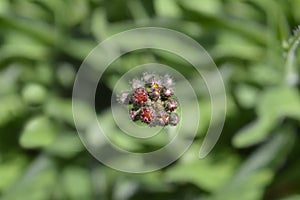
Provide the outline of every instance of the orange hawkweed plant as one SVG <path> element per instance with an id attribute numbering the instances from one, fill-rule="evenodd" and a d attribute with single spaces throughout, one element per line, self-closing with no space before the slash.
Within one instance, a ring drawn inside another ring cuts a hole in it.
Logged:
<path id="1" fill-rule="evenodd" d="M 168 75 L 161 76 L 154 73 L 144 73 L 140 79 L 133 79 L 131 82 L 131 91 L 125 91 L 121 93 L 118 97 L 118 103 L 129 106 L 129 116 L 131 120 L 135 122 L 138 121 L 142 122 L 152 127 L 155 126 L 168 126 L 166 125 L 176 126 L 179 122 L 179 117 L 176 111 L 179 105 L 172 86 L 174 85 L 174 80 Z"/>

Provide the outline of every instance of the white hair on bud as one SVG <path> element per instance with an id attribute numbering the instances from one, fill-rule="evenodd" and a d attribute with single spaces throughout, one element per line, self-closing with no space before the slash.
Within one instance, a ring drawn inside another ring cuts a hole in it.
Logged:
<path id="1" fill-rule="evenodd" d="M 124 91 L 125 92 L 120 92 L 122 93 L 118 96 L 117 101 L 121 104 L 129 104 L 129 100 L 130 92 Z"/>
<path id="2" fill-rule="evenodd" d="M 147 83 L 151 82 L 157 75 L 155 73 L 145 72 L 144 74 L 143 72 L 142 80 L 143 80 Z"/>
<path id="3" fill-rule="evenodd" d="M 170 75 L 165 75 L 163 79 L 163 84 L 165 87 L 169 87 L 174 85 L 174 82 Z"/>
<path id="4" fill-rule="evenodd" d="M 141 80 L 137 79 L 133 79 L 131 83 L 131 87 L 134 89 L 140 88 L 144 86 L 145 82 Z"/>

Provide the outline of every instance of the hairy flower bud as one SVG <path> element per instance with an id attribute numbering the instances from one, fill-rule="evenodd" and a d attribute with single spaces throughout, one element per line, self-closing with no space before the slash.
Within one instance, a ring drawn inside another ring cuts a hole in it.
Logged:
<path id="1" fill-rule="evenodd" d="M 150 124 L 154 119 L 154 110 L 152 108 L 148 107 L 143 107 L 140 112 L 140 119 L 144 122 L 148 124 Z"/>
<path id="2" fill-rule="evenodd" d="M 175 113 L 171 113 L 169 117 L 169 124 L 173 126 L 176 126 L 178 124 L 179 120 L 179 116 Z"/>
<path id="3" fill-rule="evenodd" d="M 173 112 L 176 108 L 177 110 L 178 105 L 177 101 L 175 99 L 171 99 L 167 101 L 166 104 L 166 108 L 167 110 Z"/>
<path id="4" fill-rule="evenodd" d="M 174 94 L 174 92 L 172 88 L 168 88 L 164 87 L 162 90 L 162 96 L 165 100 L 166 99 L 170 97 Z"/>
<path id="5" fill-rule="evenodd" d="M 146 90 L 141 88 L 139 88 L 135 90 L 132 96 L 132 100 L 134 104 L 140 105 L 145 104 L 148 99 L 148 95 Z"/>
<path id="6" fill-rule="evenodd" d="M 130 120 L 131 119 L 132 121 L 136 121 L 139 120 L 139 111 L 138 111 L 133 108 L 129 111 Z"/>
<path id="7" fill-rule="evenodd" d="M 158 89 L 153 89 L 150 93 L 150 98 L 153 100 L 158 100 L 160 97 L 160 93 Z"/>
<path id="8" fill-rule="evenodd" d="M 163 111 L 162 111 L 158 113 L 157 117 L 156 121 L 157 120 L 158 125 L 163 126 L 165 126 L 169 124 L 169 114 L 167 112 Z"/>

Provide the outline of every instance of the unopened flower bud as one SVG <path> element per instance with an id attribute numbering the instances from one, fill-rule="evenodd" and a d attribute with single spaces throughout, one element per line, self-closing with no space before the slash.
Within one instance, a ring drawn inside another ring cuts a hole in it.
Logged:
<path id="1" fill-rule="evenodd" d="M 167 112 L 163 111 L 162 111 L 158 113 L 157 117 L 156 121 L 157 119 L 157 124 L 161 126 L 165 126 L 169 124 L 169 114 Z"/>
<path id="2" fill-rule="evenodd" d="M 176 126 L 178 124 L 179 120 L 179 116 L 175 113 L 171 113 L 169 116 L 169 124 L 173 126 Z"/>
<path id="3" fill-rule="evenodd" d="M 178 104 L 176 100 L 174 99 L 170 99 L 172 100 L 168 100 L 166 104 L 166 109 L 169 111 L 173 112 L 178 106 Z"/>
<path id="4" fill-rule="evenodd" d="M 141 121 L 146 123 L 149 124 L 152 122 L 153 122 L 154 118 L 154 110 L 152 108 L 148 107 L 143 107 L 140 112 L 140 117 Z"/>
<path id="5" fill-rule="evenodd" d="M 132 108 L 129 112 L 130 119 L 133 121 L 135 121 L 139 120 L 139 111 L 138 111 L 133 108 L 133 110 Z"/>
<path id="6" fill-rule="evenodd" d="M 141 88 L 139 88 L 135 90 L 132 96 L 132 100 L 134 104 L 139 105 L 145 104 L 148 99 L 148 95 L 146 90 Z"/>
<path id="7" fill-rule="evenodd" d="M 158 89 L 153 89 L 150 93 L 150 97 L 151 99 L 156 101 L 157 100 L 160 98 L 160 93 Z"/>
<path id="8" fill-rule="evenodd" d="M 172 96 L 174 93 L 173 89 L 164 87 L 162 90 L 162 97 L 166 99 Z"/>

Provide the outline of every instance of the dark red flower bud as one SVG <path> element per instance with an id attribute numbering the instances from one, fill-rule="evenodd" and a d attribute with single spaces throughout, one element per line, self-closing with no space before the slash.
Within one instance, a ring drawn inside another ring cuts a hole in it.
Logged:
<path id="1" fill-rule="evenodd" d="M 129 115 L 132 121 L 136 121 L 139 120 L 139 111 L 138 111 L 133 108 L 133 110 L 132 108 L 129 112 Z"/>
<path id="2" fill-rule="evenodd" d="M 152 108 L 148 107 L 143 107 L 140 112 L 140 117 L 141 121 L 146 123 L 149 124 L 154 120 L 154 112 Z"/>
<path id="3" fill-rule="evenodd" d="M 136 89 L 132 96 L 132 100 L 134 104 L 140 105 L 145 104 L 148 99 L 148 95 L 146 90 L 141 88 L 137 88 L 139 89 Z"/>
<path id="4" fill-rule="evenodd" d="M 170 99 L 172 100 L 168 100 L 166 103 L 166 109 L 169 111 L 173 112 L 178 106 L 178 104 L 176 100 L 174 99 Z"/>

